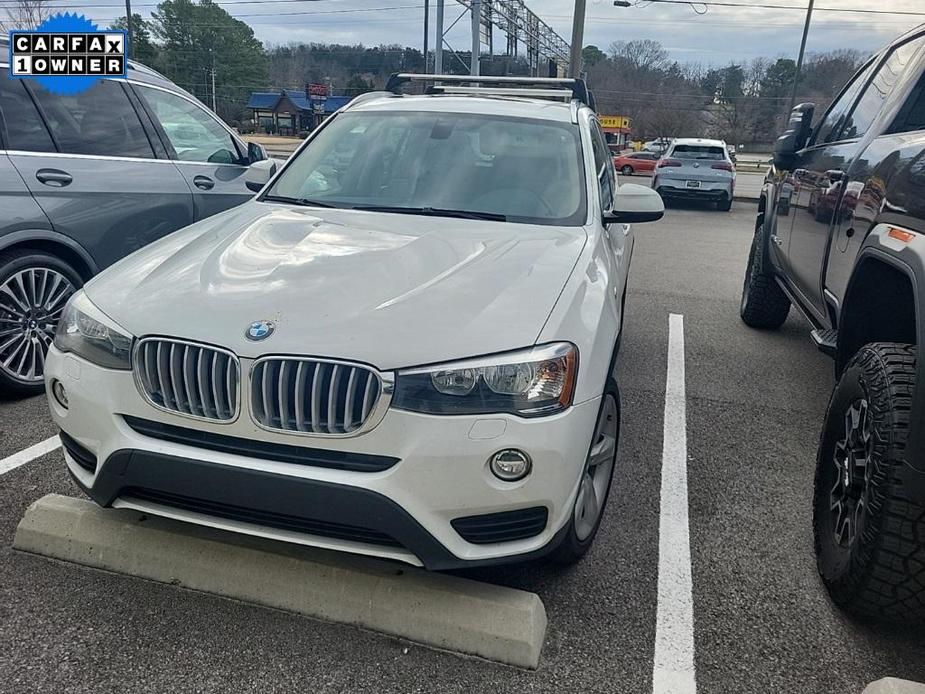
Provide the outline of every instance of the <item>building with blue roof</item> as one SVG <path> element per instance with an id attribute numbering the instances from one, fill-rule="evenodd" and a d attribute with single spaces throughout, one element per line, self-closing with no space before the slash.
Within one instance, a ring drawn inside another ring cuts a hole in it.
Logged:
<path id="1" fill-rule="evenodd" d="M 304 90 L 282 89 L 276 91 L 252 92 L 246 107 L 253 110 L 255 123 L 259 132 L 293 135 L 305 130 L 312 130 L 328 117 L 350 101 L 351 97 L 330 95 L 323 99 L 310 99 Z"/>

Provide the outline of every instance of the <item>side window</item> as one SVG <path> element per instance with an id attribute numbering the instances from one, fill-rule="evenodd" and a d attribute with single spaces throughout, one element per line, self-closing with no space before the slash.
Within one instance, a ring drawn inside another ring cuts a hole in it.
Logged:
<path id="1" fill-rule="evenodd" d="M 227 130 L 206 110 L 188 99 L 157 89 L 141 87 L 137 89 L 149 106 L 160 123 L 175 152 L 178 160 L 183 161 L 235 164 L 240 162 L 241 154 Z"/>
<path id="2" fill-rule="evenodd" d="M 816 131 L 813 144 L 818 145 L 833 142 L 841 131 L 844 120 L 861 90 L 867 82 L 877 63 L 875 59 L 853 80 L 830 109 Z"/>
<path id="3" fill-rule="evenodd" d="M 615 182 L 615 177 L 612 166 L 612 159 L 597 121 L 593 121 L 591 134 L 595 168 L 601 192 L 602 208 L 608 210 L 612 208 Z"/>
<path id="4" fill-rule="evenodd" d="M 31 90 L 43 114 L 60 152 L 73 154 L 146 158 L 154 158 L 154 153 L 140 120 L 121 84 L 110 80 L 102 80 L 87 91 L 74 95 L 54 95 L 38 85 Z"/>
<path id="5" fill-rule="evenodd" d="M 32 100 L 26 91 L 22 81 L 17 79 L 0 79 L 0 113 L 3 117 L 4 131 L 4 148 L 11 150 L 34 152 L 55 152 L 55 146 Z"/>
<path id="6" fill-rule="evenodd" d="M 907 100 L 890 130 L 891 133 L 901 133 L 925 130 L 925 73 L 923 75 Z"/>
<path id="7" fill-rule="evenodd" d="M 925 41 L 925 37 L 921 37 L 898 46 L 883 64 L 864 92 L 853 111 L 846 120 L 840 139 L 852 139 L 862 137 L 870 128 L 896 84 Z"/>

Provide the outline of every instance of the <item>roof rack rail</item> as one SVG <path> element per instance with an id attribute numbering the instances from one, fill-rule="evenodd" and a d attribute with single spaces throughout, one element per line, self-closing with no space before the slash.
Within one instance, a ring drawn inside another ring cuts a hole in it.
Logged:
<path id="1" fill-rule="evenodd" d="M 386 86 L 387 91 L 399 94 L 403 85 L 412 82 L 431 83 L 426 93 L 465 94 L 503 96 L 524 96 L 534 98 L 547 98 L 551 97 L 569 100 L 575 99 L 590 106 L 595 102 L 583 79 L 515 76 L 485 76 L 396 73 L 391 75 Z"/>

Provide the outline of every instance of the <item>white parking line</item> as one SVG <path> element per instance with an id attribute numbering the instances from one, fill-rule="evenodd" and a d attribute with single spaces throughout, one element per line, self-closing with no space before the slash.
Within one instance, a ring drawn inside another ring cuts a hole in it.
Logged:
<path id="1" fill-rule="evenodd" d="M 56 435 L 1 460 L 0 461 L 0 475 L 4 474 L 12 470 L 37 458 L 47 454 L 57 449 L 61 446 L 60 438 Z"/>
<path id="2" fill-rule="evenodd" d="M 663 436 L 663 454 L 661 480 L 657 614 L 653 676 L 653 694 L 696 694 L 694 647 L 692 583 L 688 508 L 685 372 L 684 336 L 683 316 L 672 313 L 669 317 L 669 338 Z"/>

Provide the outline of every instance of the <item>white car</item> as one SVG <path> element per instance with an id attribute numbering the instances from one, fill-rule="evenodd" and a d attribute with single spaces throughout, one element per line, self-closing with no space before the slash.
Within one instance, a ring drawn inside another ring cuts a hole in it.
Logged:
<path id="1" fill-rule="evenodd" d="M 421 97 L 379 92 L 356 100 L 325 123 L 250 202 L 174 233 L 125 259 L 92 280 L 69 302 L 46 362 L 46 383 L 53 418 L 60 427 L 68 470 L 81 488 L 98 503 L 291 542 L 384 557 L 437 569 L 524 559 L 552 553 L 561 561 L 575 561 L 589 548 L 600 522 L 613 475 L 619 430 L 619 397 L 613 375 L 633 240 L 630 222 L 656 220 L 664 208 L 652 190 L 628 184 L 616 189 L 611 157 L 594 113 L 580 100 L 561 97 L 563 87 L 584 95 L 581 81 L 482 79 L 491 87 L 455 89 L 457 78 L 439 77 L 442 86 Z M 558 103 L 535 93 L 547 88 Z"/>
<path id="2" fill-rule="evenodd" d="M 718 210 L 730 211 L 733 203 L 736 174 L 735 166 L 731 159 L 725 141 L 697 138 L 674 139 L 667 151 L 657 163 L 651 186 L 664 198 L 703 200 L 713 202 Z"/>

